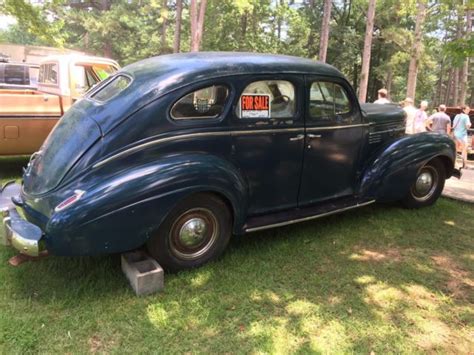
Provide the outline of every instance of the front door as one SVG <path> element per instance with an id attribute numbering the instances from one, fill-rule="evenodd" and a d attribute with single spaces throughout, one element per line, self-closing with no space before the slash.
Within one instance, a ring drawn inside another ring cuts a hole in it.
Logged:
<path id="1" fill-rule="evenodd" d="M 355 96 L 349 85 L 343 80 L 335 80 L 323 77 L 306 77 L 306 86 L 305 137 L 305 145 L 302 176 L 299 197 L 299 206 L 307 205 L 341 197 L 353 195 L 355 190 L 358 171 L 360 167 L 360 153 L 368 126 L 361 121 L 360 109 Z"/>
<path id="2" fill-rule="evenodd" d="M 233 160 L 246 181 L 248 185 L 248 211 L 249 215 L 264 213 L 297 207 L 297 202 L 303 156 L 304 132 L 304 111 L 303 107 L 304 83 L 304 76 L 289 75 L 255 76 L 246 76 L 239 79 L 236 102 L 231 123 Z"/>

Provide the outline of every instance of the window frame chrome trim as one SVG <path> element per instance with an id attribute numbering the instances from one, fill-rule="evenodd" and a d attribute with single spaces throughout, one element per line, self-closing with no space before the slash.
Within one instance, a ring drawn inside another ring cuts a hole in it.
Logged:
<path id="1" fill-rule="evenodd" d="M 228 85 L 221 84 L 217 85 L 213 84 L 213 85 L 206 86 L 196 90 L 194 90 L 182 96 L 172 104 L 169 110 L 169 116 L 172 120 L 177 122 L 190 121 L 205 120 L 203 121 L 210 120 L 215 120 L 222 116 L 224 112 L 230 96 L 231 90 Z M 226 95 L 225 102 L 223 106 L 223 111 L 217 115 L 211 116 L 203 116 L 199 117 L 195 116 L 179 118 L 175 117 L 172 113 L 173 110 L 176 105 L 181 100 L 185 97 L 198 91 L 206 89 L 213 86 L 218 87 L 216 86 L 221 86 L 225 88 L 227 92 Z"/>

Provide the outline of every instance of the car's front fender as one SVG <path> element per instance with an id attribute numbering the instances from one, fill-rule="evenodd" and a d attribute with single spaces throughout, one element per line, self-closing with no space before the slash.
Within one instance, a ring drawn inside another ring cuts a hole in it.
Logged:
<path id="1" fill-rule="evenodd" d="M 446 176 L 450 177 L 453 173 L 455 157 L 455 146 L 453 141 L 446 135 L 435 133 L 422 133 L 403 137 L 386 146 L 374 154 L 374 155 L 367 163 L 363 171 L 359 190 L 359 194 L 364 197 L 381 201 L 394 201 L 399 200 L 406 196 L 411 186 L 415 180 L 417 173 L 421 167 L 431 160 L 436 158 L 441 159 L 446 169 Z"/>

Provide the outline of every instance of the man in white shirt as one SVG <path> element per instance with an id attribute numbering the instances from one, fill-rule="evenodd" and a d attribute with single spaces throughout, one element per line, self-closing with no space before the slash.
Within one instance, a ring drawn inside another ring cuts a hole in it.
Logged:
<path id="1" fill-rule="evenodd" d="M 414 104 L 414 100 L 410 98 L 406 98 L 404 101 L 404 105 L 403 110 L 405 111 L 406 115 L 406 126 L 405 133 L 408 134 L 413 134 L 415 133 L 414 128 L 414 120 L 416 112 L 417 111 L 413 104 Z"/>
<path id="2" fill-rule="evenodd" d="M 428 121 L 428 117 L 426 111 L 426 110 L 428 106 L 428 102 L 426 101 L 421 101 L 420 106 L 420 108 L 416 111 L 414 119 L 414 133 L 419 133 L 426 132 L 429 128 L 427 127 Z"/>
<path id="3" fill-rule="evenodd" d="M 388 91 L 386 89 L 382 88 L 383 89 L 378 90 L 378 98 L 375 102 L 374 100 L 374 104 L 386 104 L 390 103 L 390 100 L 388 100 L 387 95 L 388 95 Z"/>

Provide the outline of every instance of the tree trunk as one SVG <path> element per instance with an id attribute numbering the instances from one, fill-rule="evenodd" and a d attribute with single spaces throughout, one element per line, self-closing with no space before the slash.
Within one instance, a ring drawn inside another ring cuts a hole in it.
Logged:
<path id="1" fill-rule="evenodd" d="M 173 52 L 175 53 L 179 53 L 180 51 L 181 33 L 181 29 L 182 15 L 183 5 L 182 0 L 177 0 L 176 3 L 176 12 L 175 27 L 175 31 L 173 45 Z"/>
<path id="2" fill-rule="evenodd" d="M 307 6 L 306 12 L 307 10 L 309 17 L 309 33 L 307 43 L 307 49 L 308 57 L 313 58 L 316 54 L 316 50 L 314 45 L 315 41 L 316 34 L 315 33 L 315 28 L 314 13 L 315 1 L 313 0 L 309 0 L 307 4 L 308 8 Z"/>
<path id="3" fill-rule="evenodd" d="M 330 21 L 332 6 L 332 0 L 324 0 L 323 18 L 322 22 L 321 31 L 320 42 L 319 57 L 319 61 L 326 62 L 329 35 L 330 25 Z"/>
<path id="4" fill-rule="evenodd" d="M 443 103 L 441 102 L 442 96 L 442 91 L 443 83 L 444 69 L 445 59 L 444 57 L 441 63 L 439 75 L 439 80 L 437 85 L 437 89 L 435 93 L 434 100 L 433 99 L 435 108 L 436 107 Z"/>
<path id="5" fill-rule="evenodd" d="M 462 68 L 460 81 L 461 81 L 459 102 L 462 105 L 466 104 L 467 87 L 469 82 L 468 78 L 469 72 L 469 62 L 471 58 L 467 57 Z M 467 8 L 466 19 L 466 26 L 465 37 L 467 40 L 470 36 L 472 28 L 472 10 Z"/>
<path id="6" fill-rule="evenodd" d="M 458 68 L 454 68 L 453 89 L 452 87 L 453 93 L 453 106 L 458 106 L 459 104 L 459 79 L 460 69 Z"/>
<path id="7" fill-rule="evenodd" d="M 244 49 L 245 47 L 245 40 L 247 32 L 248 22 L 248 11 L 245 11 L 241 16 L 240 23 L 240 27 L 241 33 L 240 31 L 239 45 L 239 49 L 240 51 Z"/>
<path id="8" fill-rule="evenodd" d="M 163 20 L 162 26 L 161 41 L 161 52 L 163 52 L 167 45 L 166 36 L 167 32 L 168 18 L 167 0 L 162 0 L 161 15 L 161 16 Z"/>
<path id="9" fill-rule="evenodd" d="M 280 11 L 278 11 L 277 26 L 277 35 L 278 41 L 281 41 L 281 34 L 283 19 L 282 19 Z M 284 5 L 284 0 L 280 0 L 280 7 Z M 279 8 L 278 10 L 280 10 Z"/>
<path id="10" fill-rule="evenodd" d="M 205 12 L 206 10 L 207 0 L 201 0 L 199 4 L 197 4 L 197 0 L 191 0 L 190 12 L 191 22 L 191 52 L 199 51 L 203 33 L 203 28 Z"/>
<path id="11" fill-rule="evenodd" d="M 455 69 L 451 68 L 448 73 L 448 76 L 446 84 L 446 91 L 444 103 L 449 106 L 451 103 L 450 99 L 451 97 L 451 91 L 453 76 L 454 70 Z"/>
<path id="12" fill-rule="evenodd" d="M 388 92 L 388 99 L 390 99 L 390 96 L 393 79 L 393 71 L 391 67 L 389 67 L 387 72 L 386 83 L 385 82 L 385 87 Z"/>
<path id="13" fill-rule="evenodd" d="M 362 65 L 360 77 L 359 94 L 359 99 L 361 103 L 366 101 L 368 81 L 369 70 L 371 54 L 371 49 L 373 32 L 375 11 L 376 0 L 369 0 L 369 3 L 367 17 L 366 33 L 365 34 L 364 47 L 362 61 Z"/>
<path id="14" fill-rule="evenodd" d="M 411 57 L 409 66 L 407 88 L 407 94 L 406 96 L 415 100 L 417 79 L 418 66 L 421 52 L 423 28 L 424 21 L 426 16 L 426 7 L 425 0 L 417 0 L 417 13 L 413 46 L 411 52 Z"/>

